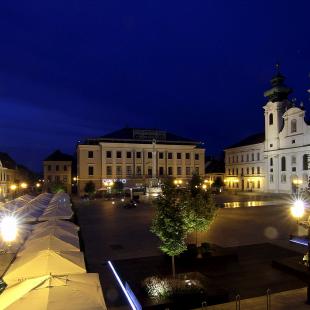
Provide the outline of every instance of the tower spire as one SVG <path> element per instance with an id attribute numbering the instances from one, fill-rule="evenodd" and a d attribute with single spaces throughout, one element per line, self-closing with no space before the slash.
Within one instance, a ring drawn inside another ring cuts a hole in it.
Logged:
<path id="1" fill-rule="evenodd" d="M 288 98 L 289 94 L 291 94 L 293 90 L 292 89 L 292 88 L 286 86 L 284 82 L 285 80 L 285 76 L 283 76 L 280 70 L 280 64 L 276 62 L 275 67 L 276 71 L 275 74 L 270 81 L 272 87 L 266 91 L 264 92 L 264 96 L 268 98 L 268 100 L 273 102 L 282 101 Z"/>

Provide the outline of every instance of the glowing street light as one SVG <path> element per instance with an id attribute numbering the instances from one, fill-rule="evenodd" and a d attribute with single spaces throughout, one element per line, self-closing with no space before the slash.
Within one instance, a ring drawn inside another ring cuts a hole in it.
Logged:
<path id="1" fill-rule="evenodd" d="M 20 185 L 20 186 L 22 189 L 26 189 L 28 186 L 28 184 L 24 182 L 23 181 Z"/>
<path id="2" fill-rule="evenodd" d="M 11 190 L 14 191 L 17 189 L 17 185 L 16 184 L 12 184 L 10 187 Z"/>
<path id="3" fill-rule="evenodd" d="M 304 214 L 305 208 L 304 203 L 301 199 L 297 199 L 294 203 L 290 210 L 293 217 L 299 220 Z"/>
<path id="4" fill-rule="evenodd" d="M 77 177 L 73 177 L 73 181 L 76 182 L 77 181 Z"/>
<path id="5" fill-rule="evenodd" d="M 11 242 L 15 240 L 17 235 L 17 219 L 12 216 L 5 216 L 2 220 L 0 226 L 2 239 L 6 242 L 10 243 Z"/>
<path id="6" fill-rule="evenodd" d="M 42 186 L 41 185 L 40 183 L 36 183 L 36 187 L 38 188 Z"/>

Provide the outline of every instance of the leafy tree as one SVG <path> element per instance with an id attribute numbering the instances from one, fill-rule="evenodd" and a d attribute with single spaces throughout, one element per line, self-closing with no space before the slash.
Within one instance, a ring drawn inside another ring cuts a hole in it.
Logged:
<path id="1" fill-rule="evenodd" d="M 213 183 L 212 186 L 216 188 L 220 188 L 224 186 L 224 183 L 220 177 L 217 177 Z"/>
<path id="2" fill-rule="evenodd" d="M 152 224 L 151 231 L 158 236 L 161 241 L 160 249 L 164 253 L 172 257 L 172 272 L 174 278 L 175 276 L 175 264 L 174 257 L 186 250 L 185 237 L 186 239 L 186 228 L 183 210 L 183 200 L 180 194 L 169 179 L 163 186 L 163 193 L 156 201 L 156 214 Z"/>
<path id="3" fill-rule="evenodd" d="M 201 178 L 196 172 L 194 172 L 191 179 L 189 183 L 189 189 L 192 197 L 195 197 L 201 190 L 202 179 Z"/>
<path id="4" fill-rule="evenodd" d="M 188 193 L 184 197 L 184 207 L 185 221 L 188 233 L 196 232 L 196 247 L 198 244 L 198 232 L 207 231 L 215 217 L 217 212 L 217 209 L 214 202 L 210 192 L 204 190 L 201 185 L 201 180 L 199 176 L 194 175 L 189 183 L 189 189 Z"/>
<path id="5" fill-rule="evenodd" d="M 66 191 L 66 186 L 61 182 L 54 182 L 52 183 L 51 183 L 49 187 L 51 192 L 54 194 L 62 191 Z"/>
<path id="6" fill-rule="evenodd" d="M 84 189 L 85 193 L 86 193 L 90 196 L 91 196 L 95 193 L 96 189 L 94 182 L 90 181 L 86 183 Z"/>
<path id="7" fill-rule="evenodd" d="M 121 192 L 123 190 L 124 186 L 124 184 L 120 181 L 116 181 L 113 186 L 113 189 L 117 192 Z"/>

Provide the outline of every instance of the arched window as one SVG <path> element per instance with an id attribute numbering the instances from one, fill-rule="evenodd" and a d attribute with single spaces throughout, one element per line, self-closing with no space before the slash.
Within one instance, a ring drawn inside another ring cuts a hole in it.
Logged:
<path id="1" fill-rule="evenodd" d="M 273 158 L 270 158 L 270 166 L 273 166 Z"/>
<path id="2" fill-rule="evenodd" d="M 283 156 L 281 159 L 281 171 L 286 171 L 286 158 Z"/>
<path id="3" fill-rule="evenodd" d="M 273 116 L 272 112 L 269 116 L 269 125 L 272 125 L 273 123 Z"/>
<path id="4" fill-rule="evenodd" d="M 291 133 L 293 133 L 297 132 L 297 123 L 296 119 L 292 119 L 294 120 L 291 120 Z"/>
<path id="5" fill-rule="evenodd" d="M 303 157 L 303 170 L 308 170 L 309 168 L 308 157 L 309 155 L 308 154 L 304 154 Z"/>

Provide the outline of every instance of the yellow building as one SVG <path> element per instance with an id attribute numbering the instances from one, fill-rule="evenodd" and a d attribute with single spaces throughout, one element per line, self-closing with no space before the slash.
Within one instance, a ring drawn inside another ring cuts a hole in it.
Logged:
<path id="1" fill-rule="evenodd" d="M 99 138 L 89 139 L 78 145 L 77 150 L 78 188 L 80 194 L 84 193 L 85 184 L 90 181 L 94 182 L 97 189 L 106 189 L 113 182 L 117 180 L 121 181 L 127 187 L 133 188 L 148 185 L 150 180 L 155 179 L 161 180 L 168 177 L 187 181 L 195 171 L 202 176 L 204 176 L 204 170 L 205 150 L 201 147 L 199 142 L 192 140 L 180 137 L 165 131 L 149 129 L 124 128 Z"/>
<path id="2" fill-rule="evenodd" d="M 72 164 L 73 158 L 71 155 L 65 154 L 58 150 L 57 150 L 51 154 L 45 159 L 43 164 L 44 168 L 44 186 L 46 190 L 50 190 L 55 185 L 63 186 L 67 192 L 67 193 L 71 193 L 72 187 Z"/>

